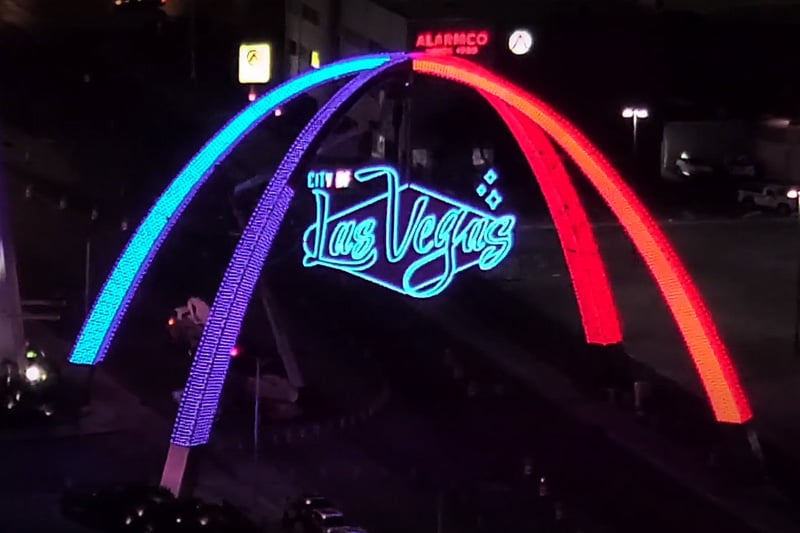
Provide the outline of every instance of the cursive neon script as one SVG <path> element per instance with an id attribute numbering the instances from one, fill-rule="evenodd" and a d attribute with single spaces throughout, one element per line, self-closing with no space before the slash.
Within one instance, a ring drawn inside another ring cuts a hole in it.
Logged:
<path id="1" fill-rule="evenodd" d="M 361 183 L 383 178 L 386 186 L 385 192 L 335 214 L 331 212 L 331 195 L 327 190 L 312 189 L 316 207 L 316 220 L 305 230 L 303 266 L 322 266 L 347 272 L 406 295 L 418 298 L 429 298 L 440 294 L 450 285 L 457 273 L 475 266 L 484 271 L 491 270 L 500 264 L 513 248 L 516 217 L 512 215 L 495 216 L 416 184 L 401 184 L 396 170 L 388 166 L 374 166 L 360 169 L 354 173 L 355 181 Z M 409 197 L 413 198 L 411 204 L 402 200 Z"/>

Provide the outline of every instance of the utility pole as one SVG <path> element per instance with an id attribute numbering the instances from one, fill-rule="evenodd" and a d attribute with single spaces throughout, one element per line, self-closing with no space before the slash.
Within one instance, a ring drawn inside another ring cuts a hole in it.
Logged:
<path id="1" fill-rule="evenodd" d="M 256 356 L 255 366 L 254 401 L 253 436 L 253 501 L 254 508 L 257 508 L 258 488 L 258 480 L 259 478 L 257 469 L 259 462 L 259 443 L 260 421 L 260 380 L 261 376 L 260 361 L 260 356 Z"/>
<path id="2" fill-rule="evenodd" d="M 438 492 L 437 499 L 437 533 L 443 533 L 444 529 L 444 490 L 440 488 Z"/>
<path id="3" fill-rule="evenodd" d="M 22 319 L 21 303 L 19 291 L 14 243 L 11 231 L 10 211 L 4 175 L 0 171 L 0 359 L 9 359 L 15 361 L 21 369 L 25 367 L 24 344 L 24 333 Z"/>

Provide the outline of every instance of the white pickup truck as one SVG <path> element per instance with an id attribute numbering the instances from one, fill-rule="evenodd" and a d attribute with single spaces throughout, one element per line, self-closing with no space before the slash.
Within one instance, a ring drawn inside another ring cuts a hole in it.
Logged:
<path id="1" fill-rule="evenodd" d="M 783 216 L 787 216 L 797 211 L 798 203 L 797 195 L 800 187 L 793 187 L 788 185 L 772 184 L 760 184 L 743 187 L 738 190 L 738 203 L 748 212 L 759 210 L 774 210 Z"/>

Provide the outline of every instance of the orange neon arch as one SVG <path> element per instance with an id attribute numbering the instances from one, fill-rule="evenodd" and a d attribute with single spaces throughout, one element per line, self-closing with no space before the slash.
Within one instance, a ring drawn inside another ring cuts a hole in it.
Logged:
<path id="1" fill-rule="evenodd" d="M 454 81 L 473 88 L 486 95 L 501 113 L 511 119 L 509 126 L 517 140 L 532 147 L 539 127 L 559 144 L 585 174 L 623 226 L 654 277 L 687 346 L 717 420 L 730 423 L 743 423 L 752 418 L 752 411 L 726 347 L 720 339 L 716 326 L 695 285 L 666 237 L 633 192 L 601 154 L 574 126 L 548 106 L 519 88 L 474 64 L 455 57 L 439 57 L 413 54 L 413 71 Z M 535 149 L 546 151 L 540 144 Z"/>

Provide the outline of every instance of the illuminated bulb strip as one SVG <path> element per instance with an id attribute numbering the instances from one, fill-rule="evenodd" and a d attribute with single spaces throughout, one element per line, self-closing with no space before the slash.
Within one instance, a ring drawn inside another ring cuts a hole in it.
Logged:
<path id="1" fill-rule="evenodd" d="M 666 237 L 633 192 L 594 146 L 571 124 L 548 106 L 508 82 L 465 60 L 414 54 L 413 67 L 415 71 L 454 81 L 497 96 L 535 122 L 565 150 L 587 176 L 622 224 L 653 275 L 682 335 L 702 382 L 716 419 L 721 422 L 743 423 L 752 418 L 752 411 L 726 347 L 721 340 L 711 316 L 698 291 Z"/>
<path id="2" fill-rule="evenodd" d="M 195 356 L 179 407 L 179 411 L 170 442 L 182 446 L 192 446 L 206 443 L 210 436 L 231 357 L 230 353 L 238 335 L 238 327 L 234 331 L 218 320 L 213 328 L 205 327 L 200 344 L 216 347 L 216 352 L 206 357 Z M 236 273 L 228 274 L 223 283 L 230 285 L 239 282 L 253 288 L 258 279 L 259 266 L 253 266 L 261 258 L 266 258 L 294 195 L 293 190 L 284 184 L 275 183 L 270 185 L 265 196 L 270 205 L 258 215 L 267 222 L 257 240 L 252 243 L 251 254 L 246 260 L 251 265 L 245 265 L 242 278 L 236 279 Z M 233 321 L 242 321 L 250 299 L 239 297 L 235 294 L 218 295 L 211 310 L 217 310 L 217 315 L 228 313 Z"/>
<path id="3" fill-rule="evenodd" d="M 171 440 L 174 445 L 193 446 L 205 444 L 209 439 L 227 371 L 230 351 L 235 344 L 249 303 L 268 255 L 272 240 L 279 228 L 288 206 L 276 206 L 276 202 L 287 201 L 280 191 L 290 190 L 286 184 L 310 149 L 319 139 L 324 127 L 339 109 L 373 78 L 407 59 L 403 58 L 388 62 L 383 66 L 361 74 L 341 88 L 316 114 L 299 135 L 285 156 L 257 205 L 240 238 L 213 303 L 209 317 L 195 355 L 173 429 Z"/>
<path id="4" fill-rule="evenodd" d="M 495 109 L 507 125 L 524 154 L 539 184 L 556 228 L 573 285 L 587 342 L 591 344 L 608 345 L 622 342 L 622 333 L 618 314 L 604 264 L 598 250 L 596 239 L 583 206 L 555 149 L 543 131 L 525 116 L 492 94 L 481 91 L 482 95 Z"/>
<path id="5" fill-rule="evenodd" d="M 381 66 L 399 55 L 380 54 L 342 61 L 293 79 L 267 93 L 237 115 L 212 137 L 170 184 L 159 198 L 136 230 L 113 268 L 80 332 L 70 356 L 71 363 L 92 365 L 102 360 L 132 297 L 158 249 L 188 204 L 213 170 L 215 164 L 225 157 L 254 127 L 277 108 L 298 95 L 329 81 Z"/>

